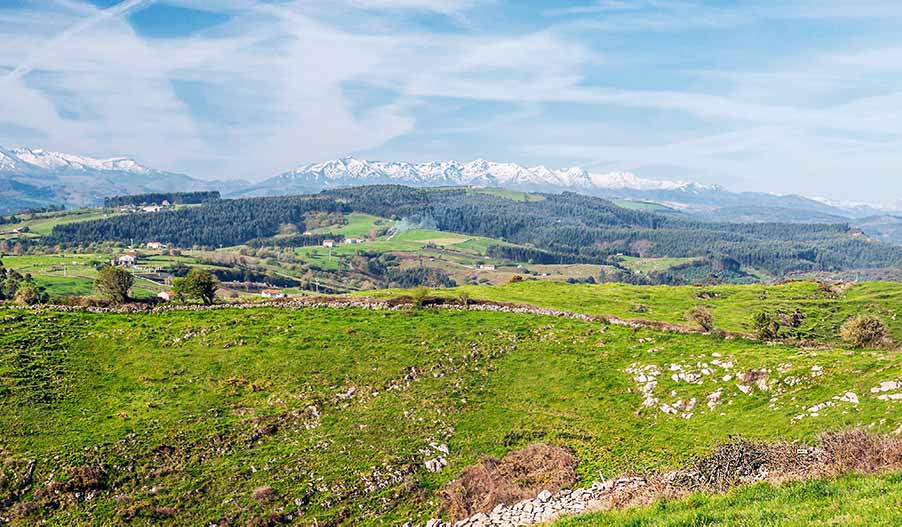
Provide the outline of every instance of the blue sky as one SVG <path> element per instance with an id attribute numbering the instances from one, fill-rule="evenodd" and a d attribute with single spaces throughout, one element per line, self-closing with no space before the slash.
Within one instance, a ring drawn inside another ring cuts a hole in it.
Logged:
<path id="1" fill-rule="evenodd" d="M 124 0 L 0 0 L 0 145 L 39 147 L 96 156 L 131 156 L 148 165 L 207 178 L 261 179 L 304 163 L 348 155 L 384 160 L 485 159 L 562 167 L 577 165 L 593 171 L 628 170 L 645 177 L 717 183 L 732 189 L 806 194 L 840 200 L 894 204 L 902 196 L 902 6 L 895 0 L 706 1 L 702 0 L 300 0 Z"/>

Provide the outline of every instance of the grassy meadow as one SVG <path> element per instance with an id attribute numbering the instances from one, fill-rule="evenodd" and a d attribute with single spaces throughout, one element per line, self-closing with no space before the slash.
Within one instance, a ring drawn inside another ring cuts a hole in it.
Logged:
<path id="1" fill-rule="evenodd" d="M 717 328 L 740 332 L 752 331 L 752 316 L 758 311 L 793 313 L 797 308 L 805 317 L 792 336 L 808 339 L 834 341 L 843 322 L 854 314 L 867 313 L 879 315 L 887 324 L 895 340 L 902 340 L 902 284 L 894 282 L 869 282 L 831 288 L 812 281 L 790 282 L 778 285 L 660 286 L 635 286 L 623 284 L 570 284 L 558 282 L 529 280 L 495 287 L 467 286 L 450 289 L 433 289 L 429 294 L 452 298 L 464 293 L 473 299 L 527 304 L 588 314 L 612 315 L 628 319 L 645 319 L 676 323 L 686 323 L 684 315 L 692 306 L 703 305 L 713 313 Z M 361 293 L 366 296 L 391 297 L 403 294 L 402 289 Z"/>
<path id="2" fill-rule="evenodd" d="M 2 256 L 3 265 L 24 274 L 31 274 L 38 285 L 44 287 L 49 294 L 55 296 L 73 296 L 93 294 L 93 282 L 97 275 L 97 271 L 94 265 L 99 262 L 107 262 L 114 256 L 110 255 L 65 253 L 64 254 L 8 256 Z M 133 297 L 140 298 L 155 295 L 164 288 L 153 282 L 137 277 L 132 292 Z"/>
<path id="3" fill-rule="evenodd" d="M 554 523 L 555 527 L 671 527 L 693 525 L 726 525 L 748 527 L 784 526 L 789 527 L 822 526 L 898 526 L 902 517 L 902 474 L 869 477 L 853 476 L 829 480 L 815 480 L 775 486 L 766 483 L 736 489 L 723 496 L 697 495 L 683 500 L 663 501 L 652 506 L 570 518 Z"/>
<path id="4" fill-rule="evenodd" d="M 13 524 L 86 525 L 132 521 L 184 525 L 261 522 L 275 514 L 304 520 L 300 523 L 372 525 L 423 522 L 441 513 L 435 493 L 469 464 L 541 441 L 570 447 L 579 459 L 578 473 L 583 483 L 628 472 L 674 467 L 739 433 L 753 439 L 811 439 L 820 431 L 861 425 L 885 434 L 898 428 L 902 407 L 870 391 L 883 382 L 902 378 L 897 351 L 804 348 L 628 328 L 534 315 L 468 311 L 256 308 L 150 314 L 101 314 L 0 310 L 5 329 L 0 339 L 0 446 L 10 472 L 34 459 L 34 486 L 16 497 Z M 645 406 L 639 374 L 660 369 L 653 405 Z M 768 372 L 763 385 L 740 387 L 739 375 L 752 370 Z M 424 462 L 441 454 L 448 462 L 440 472 L 428 472 Z M 267 500 L 253 498 L 260 488 L 271 488 Z M 13 495 L 8 474 L 0 490 Z M 55 494 L 39 490 L 48 486 L 68 490 Z M 684 404 L 676 415 L 663 408 Z M 707 406 L 713 392 L 721 394 L 715 404 Z"/>

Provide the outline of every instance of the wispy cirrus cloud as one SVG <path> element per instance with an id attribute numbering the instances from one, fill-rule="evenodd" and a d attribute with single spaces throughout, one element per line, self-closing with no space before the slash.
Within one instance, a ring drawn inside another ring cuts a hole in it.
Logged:
<path id="1" fill-rule="evenodd" d="M 885 1 L 842 2 L 797 0 L 776 4 L 674 0 L 608 0 L 561 7 L 555 1 L 537 9 L 514 3 L 460 0 L 333 0 L 328 2 L 227 0 L 213 4 L 199 0 L 125 1 L 105 10 L 74 0 L 32 1 L 17 9 L 0 10 L 0 145 L 28 144 L 95 155 L 134 155 L 147 164 L 208 177 L 262 178 L 304 162 L 353 153 L 379 157 L 489 157 L 531 163 L 637 169 L 650 174 L 779 191 L 830 182 L 824 194 L 852 192 L 881 199 L 880 182 L 893 178 L 902 156 L 895 148 L 902 136 L 901 42 L 892 30 L 902 18 L 902 8 Z M 163 6 L 219 12 L 223 21 L 209 27 L 179 31 L 178 20 L 168 20 L 170 32 L 148 38 L 132 14 L 146 15 Z M 868 168 L 851 190 L 844 189 L 841 178 L 855 165 Z M 796 24 L 835 32 L 834 38 L 788 30 Z"/>

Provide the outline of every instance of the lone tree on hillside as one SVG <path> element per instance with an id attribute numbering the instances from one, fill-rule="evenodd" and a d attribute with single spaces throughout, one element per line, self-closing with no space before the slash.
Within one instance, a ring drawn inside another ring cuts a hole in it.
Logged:
<path id="1" fill-rule="evenodd" d="M 714 329 L 714 318 L 710 311 L 703 306 L 699 305 L 689 309 L 686 313 L 686 317 L 687 321 L 697 324 L 702 329 L 706 332 L 712 332 Z"/>
<path id="2" fill-rule="evenodd" d="M 216 292 L 218 288 L 219 284 L 218 280 L 210 273 L 194 268 L 193 267 L 184 277 L 173 280 L 173 289 L 176 294 L 183 297 L 197 299 L 201 301 L 206 305 L 211 305 L 214 301 Z"/>
<path id="3" fill-rule="evenodd" d="M 134 279 L 132 275 L 124 269 L 117 267 L 105 267 L 99 271 L 94 283 L 94 288 L 100 295 L 108 298 L 114 302 L 124 302 L 128 300 L 129 296 L 129 291 L 133 285 Z"/>
<path id="4" fill-rule="evenodd" d="M 873 315 L 857 315 L 848 319 L 841 328 L 840 335 L 844 341 L 860 348 L 867 347 L 875 347 L 883 344 L 887 339 L 889 334 L 887 326 L 880 317 Z"/>

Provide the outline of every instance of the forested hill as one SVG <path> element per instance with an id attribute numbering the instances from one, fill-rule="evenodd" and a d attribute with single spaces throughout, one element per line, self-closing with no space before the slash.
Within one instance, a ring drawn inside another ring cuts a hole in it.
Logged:
<path id="1" fill-rule="evenodd" d="M 845 225 L 761 224 L 705 223 L 674 219 L 652 213 L 621 208 L 606 200 L 572 193 L 510 196 L 464 189 L 416 189 L 392 184 L 327 191 L 315 195 L 214 201 L 198 207 L 153 214 L 134 214 L 101 220 L 57 226 L 46 243 L 69 245 L 106 241 L 133 243 L 156 240 L 183 247 L 198 246 L 214 247 L 239 245 L 253 239 L 275 235 L 282 224 L 293 223 L 303 230 L 305 214 L 312 211 L 363 212 L 379 216 L 408 219 L 408 223 L 426 225 L 441 230 L 495 238 L 521 245 L 524 252 L 539 250 L 560 257 L 561 261 L 603 262 L 611 255 L 619 254 L 652 257 L 712 257 L 726 266 L 752 266 L 780 275 L 795 271 L 831 271 L 862 268 L 902 266 L 902 248 L 870 240 Z"/>

